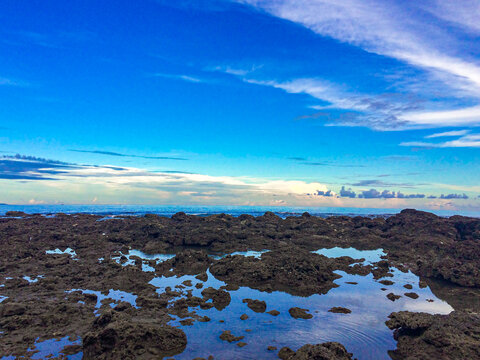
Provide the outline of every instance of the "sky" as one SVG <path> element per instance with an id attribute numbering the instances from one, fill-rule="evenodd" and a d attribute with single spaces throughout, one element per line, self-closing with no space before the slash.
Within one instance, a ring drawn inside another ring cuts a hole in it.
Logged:
<path id="1" fill-rule="evenodd" d="M 112 204 L 322 206 L 480 211 L 480 0 L 343 0 L 139 0 L 135 1 L 77 0 L 3 0 L 0 4 L 0 204 Z"/>

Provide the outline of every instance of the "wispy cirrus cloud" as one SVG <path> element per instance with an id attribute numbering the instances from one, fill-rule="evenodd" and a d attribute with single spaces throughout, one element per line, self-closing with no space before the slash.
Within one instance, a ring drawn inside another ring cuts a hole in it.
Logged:
<path id="1" fill-rule="evenodd" d="M 172 74 L 160 73 L 156 73 L 152 76 L 157 77 L 169 79 L 180 80 L 193 83 L 198 83 L 207 82 L 207 80 L 198 77 L 182 74 Z"/>
<path id="2" fill-rule="evenodd" d="M 460 104 L 466 100 L 471 103 L 480 103 L 480 63 L 466 50 L 477 42 L 473 37 L 460 37 L 458 31 L 449 31 L 452 27 L 478 35 L 478 27 L 475 15 L 479 4 L 470 0 L 460 0 L 450 5 L 433 0 L 417 3 L 408 1 L 356 0 L 337 1 L 333 0 L 236 0 L 236 2 L 247 5 L 274 16 L 302 25 L 317 34 L 335 39 L 347 44 L 359 47 L 369 52 L 395 59 L 412 67 L 423 71 L 432 79 L 441 83 L 444 90 L 450 89 L 449 96 L 456 96 L 462 101 L 439 108 L 438 104 L 432 103 L 425 110 L 408 108 L 413 102 L 406 103 L 391 101 L 386 104 L 388 111 L 377 109 L 370 114 L 367 109 L 369 96 L 357 97 L 357 102 L 353 92 L 347 96 L 338 96 L 336 90 L 322 83 L 314 83 L 312 79 L 296 79 L 286 82 L 252 80 L 251 82 L 280 88 L 292 93 L 305 93 L 330 102 L 332 107 L 355 110 L 368 113 L 355 117 L 348 125 L 365 125 L 383 130 L 422 127 L 439 127 L 451 125 L 480 125 L 480 108 L 476 106 L 467 106 Z M 374 104 L 378 100 L 373 96 Z M 380 107 L 386 106 L 380 102 Z"/>
<path id="3" fill-rule="evenodd" d="M 480 3 L 475 0 L 463 0 L 454 2 L 439 0 L 432 0 L 420 3 L 418 5 L 427 11 L 432 13 L 436 16 L 452 23 L 470 33 L 475 34 L 480 34 L 480 24 L 478 20 L 478 15 L 480 12 Z"/>
<path id="4" fill-rule="evenodd" d="M 417 5 L 411 2 L 401 2 L 374 0 L 347 0 L 343 1 L 325 0 L 237 0 L 237 2 L 250 5 L 276 16 L 302 25 L 321 35 L 331 37 L 346 43 L 361 47 L 368 51 L 402 60 L 413 65 L 428 69 L 435 69 L 468 80 L 480 91 L 480 66 L 464 57 L 445 54 L 458 50 L 458 43 L 438 21 L 426 23 L 421 11 L 414 11 L 416 6 L 425 9 L 432 9 L 431 13 L 438 19 L 447 17 L 456 19 L 455 23 L 472 28 L 463 21 L 465 13 L 472 10 L 472 1 L 466 0 L 460 0 L 455 3 L 455 7 L 465 9 L 452 16 L 448 15 L 450 8 L 438 6 L 439 2 Z"/>
<path id="5" fill-rule="evenodd" d="M 273 87 L 292 94 L 306 94 L 311 96 L 316 99 L 326 103 L 325 105 L 315 105 L 311 106 L 312 109 L 325 111 L 302 117 L 300 118 L 316 118 L 325 120 L 327 124 L 334 125 L 354 126 L 363 125 L 369 126 L 381 130 L 385 130 L 402 129 L 408 126 L 408 121 L 400 119 L 400 114 L 411 111 L 420 109 L 420 100 L 414 96 L 410 95 L 396 94 L 391 93 L 385 94 L 360 94 L 333 83 L 319 78 L 299 78 L 281 82 L 276 80 L 260 80 L 241 76 L 244 82 L 257 85 Z M 350 111 L 347 116 L 341 116 L 330 119 L 327 110 L 337 109 Z"/>

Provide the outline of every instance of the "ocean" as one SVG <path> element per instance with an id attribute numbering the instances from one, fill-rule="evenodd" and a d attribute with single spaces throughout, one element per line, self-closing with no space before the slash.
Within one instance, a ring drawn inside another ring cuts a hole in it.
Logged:
<path id="1" fill-rule="evenodd" d="M 173 206 L 151 205 L 0 205 L 0 215 L 3 216 L 8 211 L 22 211 L 29 214 L 49 214 L 64 213 L 69 214 L 80 213 L 121 216 L 119 215 L 140 216 L 150 213 L 169 217 L 178 212 L 183 212 L 193 215 L 205 216 L 223 213 L 238 216 L 242 214 L 249 214 L 253 216 L 259 216 L 264 214 L 265 212 L 270 211 L 283 218 L 290 216 L 301 216 L 305 211 L 312 215 L 322 217 L 345 215 L 346 216 L 383 216 L 387 217 L 398 213 L 403 209 L 369 208 L 331 207 L 284 207 L 252 206 Z M 441 210 L 424 210 L 442 216 L 461 215 L 475 217 L 480 217 L 480 212 Z"/>

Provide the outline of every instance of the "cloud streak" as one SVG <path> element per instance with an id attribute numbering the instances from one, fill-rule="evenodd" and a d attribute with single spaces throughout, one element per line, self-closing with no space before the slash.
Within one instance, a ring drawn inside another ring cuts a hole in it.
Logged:
<path id="1" fill-rule="evenodd" d="M 424 71 L 432 81 L 441 81 L 446 89 L 451 89 L 450 96 L 467 97 L 478 104 L 480 97 L 480 66 L 465 49 L 476 44 L 475 40 L 459 36 L 457 31 L 450 31 L 460 29 L 478 35 L 479 31 L 477 17 L 471 14 L 478 14 L 478 3 L 470 0 L 460 0 L 451 5 L 432 0 L 415 3 L 410 1 L 356 0 L 236 0 L 236 2 L 247 5 L 276 17 L 299 24 L 322 36 L 333 38 L 341 42 L 361 48 L 368 52 L 392 58 Z M 381 119 L 362 116 L 355 120 L 361 124 L 370 123 L 370 127 L 389 129 L 415 127 L 437 127 L 455 125 L 473 125 L 480 124 L 480 106 L 462 107 L 457 106 L 453 109 L 434 109 L 422 111 L 407 108 L 415 103 L 390 103 L 387 111 L 377 110 L 384 124 L 379 124 Z M 276 87 L 291 93 L 305 93 L 317 98 L 330 102 L 332 107 L 364 112 L 368 110 L 368 97 L 342 96 L 334 86 L 317 79 L 296 79 L 287 82 L 248 80 L 249 82 Z M 375 103 L 379 100 L 373 97 Z"/>
<path id="2" fill-rule="evenodd" d="M 461 130 L 457 131 L 451 131 L 439 133 L 432 134 L 424 137 L 427 139 L 443 137 L 449 137 L 462 136 L 467 134 L 468 132 L 469 134 L 469 130 Z"/>
<path id="3" fill-rule="evenodd" d="M 425 142 L 421 141 L 405 142 L 399 144 L 402 146 L 412 147 L 435 148 L 480 148 L 480 134 L 468 134 L 457 139 L 438 143 Z"/>
<path id="4" fill-rule="evenodd" d="M 311 166 L 316 166 L 337 167 L 352 168 L 359 167 L 357 168 L 365 167 L 364 165 L 346 164 L 337 163 L 329 161 L 309 161 L 305 158 L 301 157 L 290 157 L 289 160 L 292 160 L 297 162 L 302 165 Z"/>
<path id="5" fill-rule="evenodd" d="M 381 130 L 403 129 L 408 126 L 409 121 L 400 118 L 400 114 L 419 109 L 420 100 L 411 95 L 393 94 L 381 94 L 377 95 L 365 94 L 361 94 L 349 90 L 322 79 L 318 78 L 299 78 L 281 82 L 276 80 L 260 80 L 241 76 L 242 80 L 247 83 L 263 86 L 267 86 L 279 89 L 292 94 L 305 94 L 322 101 L 328 103 L 328 105 L 317 105 L 311 106 L 312 109 L 324 111 L 310 115 L 300 116 L 298 119 L 312 118 L 325 120 L 329 125 L 338 125 L 351 126 L 366 125 Z M 325 110 L 335 110 L 333 109 L 350 111 L 332 119 L 329 118 L 330 113 Z"/>
<path id="6" fill-rule="evenodd" d="M 167 79 L 180 80 L 193 83 L 199 83 L 206 82 L 206 80 L 196 77 L 188 75 L 180 74 L 172 74 L 156 73 L 152 76 L 157 77 L 165 78 Z"/>
<path id="7" fill-rule="evenodd" d="M 415 4 L 411 2 L 398 2 L 375 0 L 345 0 L 340 2 L 333 0 L 238 0 L 237 2 L 250 5 L 276 16 L 303 25 L 318 34 L 360 47 L 368 51 L 398 59 L 423 68 L 438 70 L 469 81 L 480 90 L 480 66 L 474 63 L 452 55 L 445 55 L 445 44 L 441 45 L 447 41 L 450 47 L 456 47 L 455 39 L 436 22 L 427 24 L 421 16 L 416 15 L 420 11 L 411 11 Z M 438 18 L 443 18 L 451 10 L 438 7 L 423 6 L 432 9 L 431 13 Z M 454 6 L 468 10 L 470 1 L 461 1 Z M 461 14 L 456 14 L 456 23 L 471 28 L 462 21 Z"/>
<path id="8" fill-rule="evenodd" d="M 0 157 L 0 179 L 21 180 L 55 180 L 55 176 L 58 175 L 64 174 L 75 169 L 79 169 L 77 165 L 30 156 L 23 156 L 18 154 L 14 156 L 6 156 Z"/>
<path id="9" fill-rule="evenodd" d="M 88 153 L 100 155 L 112 156 L 116 157 L 139 158 L 147 159 L 160 160 L 170 160 L 185 161 L 189 159 L 177 157 L 157 156 L 149 156 L 130 154 L 126 154 L 114 152 L 95 150 L 88 150 L 70 149 L 69 151 L 73 152 L 82 153 Z"/>

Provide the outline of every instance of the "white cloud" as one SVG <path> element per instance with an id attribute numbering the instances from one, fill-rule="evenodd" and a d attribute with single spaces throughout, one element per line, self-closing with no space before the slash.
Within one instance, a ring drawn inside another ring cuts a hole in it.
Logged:
<path id="1" fill-rule="evenodd" d="M 429 126 L 450 126 L 469 125 L 480 124 L 480 106 L 473 107 L 455 110 L 441 111 L 425 112 L 407 113 L 400 116 L 401 119 L 411 124 Z"/>
<path id="2" fill-rule="evenodd" d="M 457 90 L 457 95 L 466 96 L 476 101 L 480 100 L 480 65 L 465 49 L 476 44 L 474 40 L 456 38 L 453 32 L 449 32 L 444 20 L 447 20 L 475 32 L 478 28 L 478 1 L 459 0 L 459 2 L 431 1 L 414 3 L 410 1 L 356 0 L 236 0 L 237 2 L 253 6 L 274 16 L 300 24 L 320 35 L 327 36 L 377 54 L 394 58 L 426 71 L 431 77 L 443 82 L 443 87 Z M 451 125 L 473 125 L 480 124 L 480 106 L 456 110 L 419 113 L 407 113 L 397 118 L 393 116 L 389 121 L 413 127 L 439 127 Z M 270 84 L 290 92 L 302 92 L 325 99 L 326 90 L 320 86 L 301 89 L 298 79 L 292 83 Z M 330 101 L 343 108 L 352 108 L 346 103 Z M 362 106 L 355 103 L 355 109 Z"/>
<path id="3" fill-rule="evenodd" d="M 64 164 L 60 172 L 50 171 L 44 174 L 34 169 L 36 176 L 34 179 L 30 170 L 22 170 L 22 176 L 31 175 L 25 179 L 33 179 L 22 184 L 23 193 L 28 194 L 27 188 L 31 187 L 36 189 L 32 194 L 46 194 L 54 193 L 55 199 L 61 195 L 65 198 L 65 202 L 74 197 L 80 197 L 82 202 L 94 202 L 99 203 L 111 199 L 133 198 L 133 201 L 154 202 L 161 198 L 163 203 L 173 202 L 189 203 L 241 204 L 254 201 L 263 204 L 284 198 L 292 200 L 304 198 L 306 193 L 318 190 L 328 191 L 323 183 L 315 182 L 276 180 L 270 180 L 258 178 L 223 176 L 213 176 L 201 174 L 160 172 L 151 172 L 143 169 L 111 166 L 107 165 L 101 166 L 75 165 Z M 1 182 L 13 188 L 5 192 L 15 197 L 16 192 L 15 188 L 16 182 L 6 179 Z M 24 159 L 9 158 L 9 161 L 23 163 Z M 49 170 L 50 163 L 44 163 L 43 170 Z M 40 199 L 37 201 L 50 201 L 47 199 Z M 103 194 L 99 199 L 96 194 Z M 12 171 L 16 168 L 10 164 Z"/>
<path id="4" fill-rule="evenodd" d="M 268 12 L 275 16 L 298 23 L 321 35 L 331 37 L 363 48 L 368 51 L 398 59 L 420 67 L 438 69 L 470 80 L 473 85 L 480 87 L 480 66 L 459 57 L 445 54 L 445 41 L 455 42 L 447 32 L 443 30 L 441 24 L 437 26 L 432 22 L 426 23 L 423 18 L 415 15 L 415 9 L 412 2 L 397 2 L 377 0 L 237 0 L 237 2 L 248 4 Z"/>
<path id="5" fill-rule="evenodd" d="M 264 205 L 365 207 L 396 208 L 410 206 L 420 208 L 427 203 L 424 199 L 389 198 L 367 199 L 340 197 L 323 183 L 317 181 L 283 180 L 271 180 L 263 178 L 224 176 L 213 176 L 201 174 L 154 172 L 138 168 L 128 168 L 105 165 L 99 166 L 77 165 L 58 163 L 52 161 L 44 163 L 47 168 L 49 164 L 65 165 L 58 171 L 43 173 L 36 171 L 38 176 L 30 181 L 26 178 L 20 182 L 8 178 L 0 180 L 3 191 L 0 196 L 0 202 L 15 204 L 36 203 L 55 203 L 59 199 L 68 204 L 82 204 L 91 203 L 100 204 L 205 205 Z M 312 194 L 328 193 L 334 196 L 312 196 Z M 461 200 L 466 206 L 475 200 Z M 472 188 L 467 192 L 478 191 L 478 188 Z M 22 170 L 23 175 L 31 174 Z M 19 162 L 25 161 L 19 158 Z"/>
<path id="6" fill-rule="evenodd" d="M 357 97 L 345 94 L 340 88 L 329 82 L 318 78 L 299 78 L 284 82 L 280 82 L 272 80 L 267 80 L 267 81 L 245 78 L 242 80 L 248 83 L 272 87 L 284 90 L 286 92 L 296 94 L 307 94 L 317 99 L 328 102 L 332 105 L 326 106 L 315 106 L 314 108 L 319 110 L 323 108 L 333 107 L 335 108 L 357 110 L 363 111 L 368 109 L 368 104 L 362 101 Z"/>
<path id="7" fill-rule="evenodd" d="M 480 33 L 480 24 L 478 14 L 480 14 L 480 2 L 477 0 L 457 0 L 453 1 L 437 0 L 421 2 L 420 6 L 425 3 L 424 9 L 432 13 L 436 16 L 452 23 L 468 32 L 475 34 Z"/>
<path id="8" fill-rule="evenodd" d="M 465 135 L 471 131 L 468 130 L 460 130 L 456 131 L 451 131 L 439 133 L 436 133 L 431 135 L 425 136 L 426 139 L 433 138 L 444 137 L 448 137 L 461 136 Z"/>
<path id="9" fill-rule="evenodd" d="M 399 145 L 403 146 L 414 147 L 439 148 L 480 148 L 480 134 L 469 134 L 471 135 L 466 135 L 454 140 L 439 143 L 419 142 L 404 142 Z"/>

